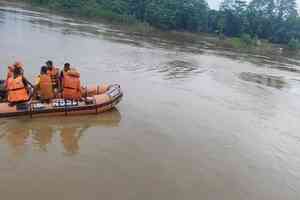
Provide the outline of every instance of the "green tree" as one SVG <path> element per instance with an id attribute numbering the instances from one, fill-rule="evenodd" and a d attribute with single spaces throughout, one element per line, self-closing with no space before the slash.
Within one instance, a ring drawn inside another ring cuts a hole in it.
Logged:
<path id="1" fill-rule="evenodd" d="M 249 24 L 248 31 L 252 36 L 256 35 L 260 37 L 261 38 L 271 38 L 273 31 L 273 25 L 275 10 L 275 5 L 274 0 L 254 0 L 250 2 L 247 12 L 247 16 L 248 24 Z"/>
<path id="2" fill-rule="evenodd" d="M 129 14 L 143 21 L 145 20 L 145 12 L 147 0 L 128 0 L 129 10 Z"/>
<path id="3" fill-rule="evenodd" d="M 289 18 L 289 17 L 293 17 L 297 16 L 297 7 L 296 0 L 277 0 L 276 3 L 277 3 L 276 8 L 276 12 L 277 18 L 282 19 L 280 20 L 285 20 Z"/>
<path id="4" fill-rule="evenodd" d="M 246 20 L 246 12 L 247 6 L 246 1 L 242 0 L 224 0 L 221 4 L 220 8 L 221 16 L 220 20 L 222 21 L 223 29 L 225 35 L 234 36 L 238 36 L 242 34 L 246 28 L 247 21 Z"/>
<path id="5" fill-rule="evenodd" d="M 209 9 L 206 0 L 23 0 L 37 4 L 46 6 L 56 9 L 63 9 L 67 12 L 75 13 L 87 16 L 94 16 L 110 18 L 128 22 L 131 21 L 137 21 L 146 22 L 153 26 L 166 30 L 180 30 L 198 32 L 211 32 L 218 33 L 222 35 L 241 37 L 247 43 L 254 38 L 260 38 L 267 39 L 273 42 L 293 45 L 296 41 L 300 41 L 300 18 L 297 12 L 296 0 L 251 0 L 248 5 L 246 0 L 223 0 L 220 7 L 219 11 Z"/>
<path id="6" fill-rule="evenodd" d="M 209 10 L 208 13 L 208 32 L 219 33 L 219 32 L 223 32 L 223 28 L 222 27 L 219 23 L 221 22 L 219 12 L 216 10 Z"/>
<path id="7" fill-rule="evenodd" d="M 155 26 L 165 29 L 174 29 L 196 31 L 206 31 L 208 22 L 208 3 L 204 0 L 151 0 L 146 3 L 145 9 L 145 13 L 144 17 L 146 21 Z"/>
<path id="8" fill-rule="evenodd" d="M 147 3 L 145 11 L 145 17 L 147 21 L 148 22 L 152 25 L 156 26 L 163 29 L 174 29 L 176 26 L 176 7 L 177 9 L 176 1 L 170 0 L 152 0 Z"/>
<path id="9" fill-rule="evenodd" d="M 204 0 L 180 0 L 182 1 L 177 1 L 176 16 L 176 27 L 186 30 L 193 31 L 207 31 L 208 27 L 208 12 L 209 10 L 207 2 Z"/>

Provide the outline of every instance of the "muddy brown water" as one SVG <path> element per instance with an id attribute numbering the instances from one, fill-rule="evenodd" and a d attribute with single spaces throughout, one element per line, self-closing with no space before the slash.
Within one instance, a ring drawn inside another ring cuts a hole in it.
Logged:
<path id="1" fill-rule="evenodd" d="M 88 199 L 169 200 L 215 199 L 232 200 L 253 199 L 300 200 L 300 77 L 297 57 L 269 56 L 233 53 L 226 50 L 216 50 L 184 41 L 174 41 L 157 37 L 144 37 L 138 34 L 131 34 L 121 29 L 104 24 L 73 19 L 52 14 L 34 11 L 3 3 L 0 7 L 0 49 L 1 77 L 4 78 L 7 65 L 17 59 L 24 62 L 26 76 L 32 81 L 45 60 L 51 59 L 61 67 L 66 60 L 81 70 L 83 83 L 88 84 L 105 82 L 121 84 L 125 95 L 121 104 L 113 111 L 98 115 L 52 118 L 20 118 L 0 120 L 0 199 L 36 199 L 51 200 L 55 199 L 74 200 Z"/>

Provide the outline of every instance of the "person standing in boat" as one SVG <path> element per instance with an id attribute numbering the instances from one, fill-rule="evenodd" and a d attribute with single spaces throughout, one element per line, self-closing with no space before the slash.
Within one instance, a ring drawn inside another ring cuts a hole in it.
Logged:
<path id="1" fill-rule="evenodd" d="M 15 104 L 27 102 L 29 99 L 30 101 L 30 94 L 29 87 L 30 85 L 33 89 L 34 88 L 32 84 L 24 77 L 23 72 L 24 72 L 22 67 L 18 65 L 16 66 L 15 64 L 14 69 L 14 71 L 13 76 L 8 79 L 7 83 L 8 97 L 8 101 L 10 104 L 11 105 L 15 105 Z"/>
<path id="2" fill-rule="evenodd" d="M 62 94 L 64 99 L 75 100 L 80 100 L 81 98 L 81 91 L 80 74 L 76 69 L 72 68 L 71 67 L 69 63 L 65 63 L 64 68 L 64 70 L 61 75 L 60 80 L 61 78 L 62 88 Z"/>
<path id="3" fill-rule="evenodd" d="M 38 96 L 41 100 L 46 102 L 49 103 L 54 97 L 53 89 L 52 86 L 52 82 L 51 78 L 49 74 L 47 74 L 48 69 L 46 66 L 42 66 L 41 69 L 40 75 L 36 78 L 36 87 L 38 95 Z"/>
<path id="4" fill-rule="evenodd" d="M 53 66 L 53 62 L 49 60 L 49 61 L 46 62 L 47 70 L 47 74 L 51 77 L 53 93 L 56 95 L 58 92 L 60 87 L 59 80 L 59 70 L 58 68 Z"/>

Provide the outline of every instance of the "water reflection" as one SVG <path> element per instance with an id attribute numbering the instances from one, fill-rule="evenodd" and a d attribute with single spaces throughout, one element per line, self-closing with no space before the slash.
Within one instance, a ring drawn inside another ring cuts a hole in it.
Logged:
<path id="1" fill-rule="evenodd" d="M 5 17 L 4 18 L 4 13 L 0 11 L 0 26 L 4 23 Z"/>
<path id="2" fill-rule="evenodd" d="M 33 18 L 28 20 L 31 24 L 35 25 L 39 25 L 44 26 L 51 28 L 55 27 L 59 28 L 60 27 L 64 27 L 63 24 L 59 24 L 52 21 L 48 19 L 37 18 Z"/>
<path id="3" fill-rule="evenodd" d="M 50 143 L 51 144 L 53 136 L 53 131 L 51 127 L 45 127 L 42 129 L 37 129 L 33 130 L 32 135 L 32 137 L 35 143 L 38 147 L 38 149 L 43 150 L 41 151 L 47 152 L 47 147 Z"/>
<path id="4" fill-rule="evenodd" d="M 116 109 L 112 109 L 114 110 L 98 115 L 77 116 L 50 118 L 19 119 L 7 121 L 5 133 L 1 135 L 0 139 L 6 139 L 6 143 L 11 147 L 13 156 L 21 156 L 28 150 L 26 147 L 30 147 L 29 149 L 37 150 L 43 152 L 47 152 L 49 147 L 56 138 L 60 141 L 66 155 L 74 155 L 80 152 L 80 140 L 84 135 L 87 129 L 95 127 L 114 127 L 118 126 L 121 120 L 121 113 Z"/>
<path id="5" fill-rule="evenodd" d="M 270 68 L 274 68 L 279 70 L 284 71 L 296 73 L 300 73 L 300 70 L 294 67 L 290 66 L 270 66 Z"/>
<path id="6" fill-rule="evenodd" d="M 200 40 L 189 40 L 190 37 L 169 33 L 165 33 L 157 31 L 152 31 L 150 35 L 150 33 L 138 33 L 131 30 L 127 30 L 126 27 L 121 27 L 117 25 L 92 24 L 80 19 L 74 19 L 54 16 L 50 14 L 24 10 L 20 8 L 18 9 L 10 8 L 0 8 L 1 11 L 10 14 L 17 14 L 23 16 L 17 20 L 27 21 L 37 27 L 41 28 L 45 28 L 45 27 L 62 32 L 64 34 L 87 36 L 91 36 L 95 37 L 100 36 L 104 38 L 109 41 L 117 43 L 122 43 L 138 47 L 156 47 L 168 49 L 173 49 L 177 51 L 184 51 L 189 52 L 202 53 L 202 50 L 198 48 L 206 48 L 208 43 L 208 42 Z"/>
<path id="7" fill-rule="evenodd" d="M 239 78 L 245 81 L 257 83 L 263 85 L 270 87 L 277 88 L 277 89 L 281 89 L 286 86 L 287 83 L 284 81 L 282 77 L 268 75 L 264 74 L 260 74 L 248 72 L 242 72 L 239 76 Z"/>
<path id="8" fill-rule="evenodd" d="M 153 31 L 150 33 L 138 33 L 117 25 L 106 25 L 98 23 L 91 24 L 81 19 L 66 17 L 61 17 L 45 13 L 41 13 L 18 8 L 0 8 L 0 13 L 5 14 L 12 17 L 21 16 L 18 20 L 26 21 L 33 25 L 37 28 L 42 29 L 49 28 L 65 35 L 74 35 L 86 37 L 100 38 L 116 43 L 121 43 L 136 47 L 151 48 L 157 48 L 170 49 L 177 52 L 185 52 L 198 54 L 209 53 L 226 57 L 235 60 L 249 61 L 249 62 L 257 64 L 259 66 L 265 66 L 282 70 L 300 73 L 300 70 L 293 66 L 286 66 L 282 63 L 288 63 L 291 65 L 297 65 L 300 63 L 293 60 L 285 58 L 274 53 L 264 53 L 265 56 L 251 54 L 247 53 L 241 54 L 241 52 L 234 52 L 221 48 L 216 51 L 214 43 L 215 38 L 210 38 L 206 36 L 201 36 L 195 37 L 195 35 L 166 33 L 157 31 Z M 171 72 L 169 77 L 176 78 L 179 73 L 175 72 L 179 69 L 174 69 L 174 72 Z M 170 66 L 167 64 L 163 67 L 173 67 L 171 62 Z M 186 71 L 183 71 L 183 77 L 186 77 Z M 291 52 L 287 53 L 291 58 Z M 1 23 L 1 14 L 0 16 L 0 25 Z"/>
<path id="9" fill-rule="evenodd" d="M 66 154 L 69 155 L 73 155 L 79 152 L 80 148 L 79 145 L 79 141 L 83 134 L 80 130 L 80 128 L 72 127 L 70 128 L 62 128 L 60 133 L 61 139 L 61 143 L 63 144 L 65 151 Z"/>
<path id="10" fill-rule="evenodd" d="M 14 157 L 18 157 L 22 155 L 23 155 L 24 152 L 26 152 L 26 144 L 28 144 L 28 142 L 27 142 L 30 135 L 30 130 L 27 129 L 23 127 L 16 127 L 13 129 L 8 129 L 6 135 L 7 142 L 11 148 L 12 149 L 12 153 Z"/>

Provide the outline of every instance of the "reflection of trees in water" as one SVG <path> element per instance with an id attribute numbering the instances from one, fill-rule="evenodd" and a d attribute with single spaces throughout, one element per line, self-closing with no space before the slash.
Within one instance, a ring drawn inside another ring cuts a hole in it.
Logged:
<path id="1" fill-rule="evenodd" d="M 118 126 L 121 119 L 121 116 L 118 110 L 114 109 L 112 111 L 98 115 L 83 116 L 69 117 L 50 118 L 32 119 L 21 120 L 17 121 L 17 120 L 12 121 L 12 123 L 7 125 L 6 130 L 4 134 L 0 135 L 0 139 L 6 138 L 6 142 L 13 149 L 13 154 L 22 155 L 26 152 L 27 149 L 26 146 L 34 145 L 34 147 L 43 152 L 48 152 L 50 146 L 54 140 L 55 135 L 60 137 L 59 141 L 60 141 L 65 153 L 68 155 L 76 155 L 80 150 L 80 140 L 88 128 L 100 126 L 107 126 L 111 127 Z"/>
<path id="2" fill-rule="evenodd" d="M 286 83 L 282 77 L 273 76 L 265 74 L 260 74 L 248 72 L 242 72 L 241 74 L 240 72 L 239 78 L 245 81 L 257 83 L 263 85 L 270 87 L 277 88 L 277 89 L 281 89 L 286 86 L 287 83 Z"/>
<path id="3" fill-rule="evenodd" d="M 3 12 L 1 10 L 0 13 L 0 26 L 4 23 L 4 19 L 5 17 Z"/>
<path id="4" fill-rule="evenodd" d="M 30 23 L 34 25 L 45 26 L 49 28 L 53 28 L 56 27 L 56 23 L 55 25 L 51 20 L 47 19 L 39 18 L 32 18 L 28 20 Z"/>
<path id="5" fill-rule="evenodd" d="M 37 28 L 43 29 L 46 27 L 52 29 L 54 29 L 60 32 L 64 35 L 78 35 L 87 36 L 91 34 L 95 34 L 94 35 L 98 34 L 97 28 L 96 30 L 95 27 L 83 26 L 80 23 L 79 27 L 75 21 L 75 26 L 73 21 L 63 20 L 62 21 L 53 19 L 51 18 L 30 18 L 28 21 Z"/>

